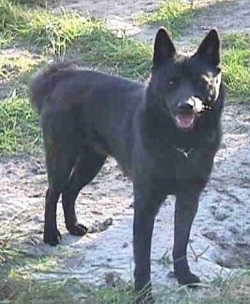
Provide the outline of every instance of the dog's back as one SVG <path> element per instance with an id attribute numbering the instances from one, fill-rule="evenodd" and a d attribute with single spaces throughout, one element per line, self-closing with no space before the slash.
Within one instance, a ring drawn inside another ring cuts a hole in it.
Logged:
<path id="1" fill-rule="evenodd" d="M 80 66 L 73 63 L 54 63 L 37 74 L 30 85 L 30 99 L 35 108 L 42 114 L 42 122 L 45 135 L 62 132 L 63 136 L 68 132 L 73 144 L 77 141 L 82 146 L 86 146 L 93 147 L 103 153 L 109 154 L 115 157 L 123 166 L 124 172 L 130 171 L 130 160 L 133 137 L 133 132 L 130 132 L 133 126 L 134 114 L 138 105 L 143 102 L 145 87 L 141 84 L 120 77 L 116 77 L 99 72 L 87 70 Z"/>

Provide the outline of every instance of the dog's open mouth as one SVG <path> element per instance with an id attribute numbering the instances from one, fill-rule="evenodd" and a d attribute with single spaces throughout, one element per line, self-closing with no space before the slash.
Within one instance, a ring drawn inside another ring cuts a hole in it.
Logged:
<path id="1" fill-rule="evenodd" d="M 187 129 L 192 129 L 194 125 L 195 119 L 195 114 L 193 113 L 181 113 L 176 116 L 176 122 L 178 127 L 182 129 L 189 130 Z"/>

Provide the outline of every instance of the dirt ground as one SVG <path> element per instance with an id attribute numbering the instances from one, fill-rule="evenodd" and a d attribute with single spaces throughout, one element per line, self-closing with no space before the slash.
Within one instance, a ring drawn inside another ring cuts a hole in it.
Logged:
<path id="1" fill-rule="evenodd" d="M 90 227 L 90 233 L 81 238 L 70 236 L 64 227 L 61 204 L 58 204 L 58 217 L 59 227 L 63 235 L 62 244 L 54 249 L 42 243 L 43 216 L 44 210 L 44 197 L 47 183 L 43 155 L 34 156 L 26 155 L 22 157 L 0 159 L 0 222 L 6 224 L 6 229 L 20 230 L 19 246 L 26 246 L 28 251 L 38 257 L 54 257 L 59 264 L 49 273 L 36 273 L 40 277 L 50 277 L 68 274 L 79 277 L 86 283 L 105 284 L 108 273 L 112 272 L 126 281 L 131 280 L 133 268 L 132 239 L 132 224 L 133 208 L 132 185 L 122 174 L 114 160 L 109 159 L 95 180 L 82 191 L 78 198 L 77 207 L 79 221 Z M 214 170 L 210 182 L 202 195 L 199 211 L 194 223 L 188 254 L 192 270 L 201 276 L 203 281 L 208 282 L 238 269 L 243 265 L 250 265 L 250 155 L 249 151 L 250 137 L 250 106 L 246 104 L 226 105 L 223 118 L 224 135 L 222 144 L 215 161 Z M 152 41 L 154 35 L 151 28 L 139 29 L 134 20 L 140 13 L 154 11 L 161 1 L 142 0 L 138 1 L 89 1 L 65 0 L 59 2 L 67 9 L 75 9 L 81 13 L 103 18 L 112 25 L 112 18 L 118 20 L 120 25 L 128 24 L 136 29 L 136 36 L 146 41 Z M 250 0 L 240 1 L 218 1 L 202 1 L 210 4 L 209 8 L 186 31 L 185 39 L 179 41 L 181 46 L 185 43 L 194 41 L 206 32 L 208 28 L 216 27 L 223 32 L 236 31 L 250 31 Z M 152 262 L 152 277 L 154 285 L 174 286 L 178 283 L 171 277 L 171 253 L 173 242 L 174 199 L 170 196 L 162 207 L 157 217 L 153 239 Z M 161 257 L 167 257 L 163 263 Z"/>

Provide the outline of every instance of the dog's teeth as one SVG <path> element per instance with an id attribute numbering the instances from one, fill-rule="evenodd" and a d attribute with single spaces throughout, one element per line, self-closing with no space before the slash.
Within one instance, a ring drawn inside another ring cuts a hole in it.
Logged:
<path id="1" fill-rule="evenodd" d="M 204 110 L 212 110 L 212 107 L 208 105 L 204 104 L 202 106 L 203 111 Z"/>

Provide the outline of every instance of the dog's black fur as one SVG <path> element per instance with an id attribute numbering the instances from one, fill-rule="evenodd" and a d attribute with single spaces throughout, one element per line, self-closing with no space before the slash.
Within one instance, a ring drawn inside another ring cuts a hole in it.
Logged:
<path id="1" fill-rule="evenodd" d="M 197 210 L 199 197 L 209 178 L 212 169 L 214 156 L 219 146 L 221 135 L 220 118 L 224 101 L 224 88 L 220 75 L 220 41 L 216 30 L 211 30 L 199 47 L 196 53 L 190 56 L 177 54 L 171 39 L 163 27 L 158 31 L 155 41 L 152 73 L 148 86 L 143 84 L 93 71 L 88 71 L 77 65 L 69 63 L 54 63 L 34 77 L 30 89 L 30 99 L 41 114 L 49 185 L 46 195 L 44 242 L 56 246 L 61 238 L 56 223 L 56 204 L 61 193 L 66 225 L 72 235 L 84 235 L 88 230 L 77 222 L 74 205 L 78 192 L 95 177 L 109 155 L 113 156 L 133 182 L 134 190 L 134 222 L 133 233 L 134 237 L 135 279 L 135 288 L 137 292 L 147 286 L 147 295 L 150 299 L 150 261 L 151 239 L 155 215 L 168 194 L 176 195 L 175 218 L 175 230 L 173 256 L 175 276 L 180 284 L 190 284 L 199 282 L 199 278 L 190 271 L 186 256 L 186 252 L 191 226 Z"/>

